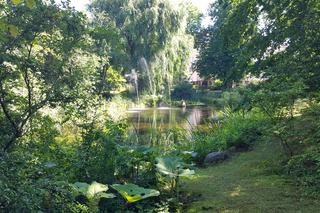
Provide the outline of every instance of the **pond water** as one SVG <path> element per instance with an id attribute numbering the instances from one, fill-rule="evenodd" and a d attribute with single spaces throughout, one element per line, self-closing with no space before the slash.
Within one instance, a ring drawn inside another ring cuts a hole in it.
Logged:
<path id="1" fill-rule="evenodd" d="M 135 144 L 144 145 L 154 145 L 155 141 L 159 141 L 162 137 L 163 138 L 167 137 L 171 130 L 176 129 L 182 129 L 186 130 L 186 134 L 196 127 L 198 128 L 206 124 L 210 120 L 217 120 L 217 115 L 214 109 L 210 107 L 202 106 L 194 106 L 196 107 L 172 108 L 167 107 L 159 108 L 152 108 L 143 110 L 139 109 L 130 109 L 127 111 L 128 115 L 129 133 L 129 138 L 131 143 Z"/>

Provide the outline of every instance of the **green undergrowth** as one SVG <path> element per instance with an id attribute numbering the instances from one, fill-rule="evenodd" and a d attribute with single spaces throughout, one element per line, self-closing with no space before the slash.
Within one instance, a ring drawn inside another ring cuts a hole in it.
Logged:
<path id="1" fill-rule="evenodd" d="M 236 155 L 230 160 L 216 166 L 196 170 L 196 177 L 191 180 L 185 180 L 182 187 L 187 195 L 193 198 L 193 202 L 185 206 L 184 212 L 242 212 L 246 213 L 255 212 L 319 212 L 320 204 L 317 200 L 312 198 L 303 196 L 300 190 L 294 186 L 293 182 L 279 174 L 283 174 L 279 163 L 283 159 L 282 150 L 278 143 L 270 142 L 259 142 L 252 151 L 240 153 Z"/>
<path id="2" fill-rule="evenodd" d="M 194 146 L 194 151 L 198 153 L 196 160 L 198 164 L 201 164 L 206 155 L 211 152 L 220 151 L 233 147 L 238 151 L 244 150 L 248 150 L 252 144 L 253 144 L 258 140 L 265 128 L 269 123 L 265 116 L 261 113 L 252 111 L 244 114 L 240 112 L 233 112 L 229 109 L 225 109 L 223 119 L 220 121 L 208 125 L 208 129 L 204 130 L 198 129 L 192 133 L 196 142 Z"/>

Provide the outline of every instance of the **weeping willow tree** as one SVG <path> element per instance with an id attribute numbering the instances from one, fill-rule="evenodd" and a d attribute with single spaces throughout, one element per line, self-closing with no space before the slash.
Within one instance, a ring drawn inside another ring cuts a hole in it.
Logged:
<path id="1" fill-rule="evenodd" d="M 152 73 L 154 74 L 155 84 L 154 86 L 159 93 L 165 95 L 170 95 L 170 91 L 173 86 L 178 83 L 186 79 L 189 69 L 190 59 L 190 55 L 193 49 L 194 44 L 194 40 L 191 34 L 186 33 L 187 27 L 187 18 L 186 7 L 181 6 L 180 14 L 184 14 L 180 22 L 180 26 L 178 30 L 165 45 L 164 49 L 155 54 L 151 61 L 150 66 Z"/>
<path id="2" fill-rule="evenodd" d="M 137 69 L 139 77 L 139 88 L 150 91 L 153 95 L 166 92 L 170 90 L 170 86 L 174 83 L 176 79 L 181 79 L 187 69 L 190 51 L 193 47 L 193 37 L 188 32 L 188 21 L 187 5 L 181 0 L 179 4 L 173 4 L 168 0 L 93 0 L 89 8 L 90 11 L 93 15 L 93 25 L 96 27 L 115 29 L 113 31 L 116 35 L 113 39 L 107 38 L 110 48 L 110 63 L 115 66 L 122 66 L 127 73 Z"/>

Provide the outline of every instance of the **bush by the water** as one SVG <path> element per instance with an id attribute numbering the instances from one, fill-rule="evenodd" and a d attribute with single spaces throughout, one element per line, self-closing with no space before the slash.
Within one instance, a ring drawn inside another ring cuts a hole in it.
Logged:
<path id="1" fill-rule="evenodd" d="M 192 84 L 191 84 L 187 82 L 183 82 L 183 83 L 178 84 L 174 89 L 171 95 L 173 99 L 179 100 L 183 99 L 188 100 L 193 96 L 195 92 L 193 88 Z"/>
<path id="2" fill-rule="evenodd" d="M 176 100 L 180 100 L 182 99 L 186 100 L 190 102 L 196 102 L 214 106 L 217 108 L 223 109 L 224 107 L 228 107 L 235 111 L 242 110 L 246 110 L 250 109 L 251 100 L 251 96 L 252 91 L 251 87 L 240 87 L 232 90 L 220 91 L 221 90 L 216 91 L 212 91 L 204 88 L 200 89 L 193 89 L 192 85 L 188 83 L 184 83 L 176 86 L 176 87 L 172 93 L 172 98 Z"/>
<path id="3" fill-rule="evenodd" d="M 194 134 L 195 142 L 195 150 L 198 154 L 197 159 L 199 163 L 206 155 L 211 152 L 224 150 L 230 147 L 234 147 L 239 151 L 243 150 L 247 150 L 253 143 L 257 141 L 260 136 L 264 126 L 268 123 L 264 115 L 258 112 L 250 112 L 245 115 L 238 112 L 231 112 L 229 111 L 222 120 L 221 123 L 212 124 L 211 128 L 207 131 L 203 132 L 199 131 Z"/>

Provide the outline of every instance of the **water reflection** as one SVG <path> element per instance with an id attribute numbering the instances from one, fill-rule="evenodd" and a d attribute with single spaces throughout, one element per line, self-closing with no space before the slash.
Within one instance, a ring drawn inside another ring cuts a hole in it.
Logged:
<path id="1" fill-rule="evenodd" d="M 131 143 L 147 145 L 155 145 L 161 141 L 159 140 L 164 138 L 169 140 L 166 141 L 170 141 L 170 137 L 174 137 L 172 130 L 178 128 L 182 128 L 186 130 L 186 133 L 190 132 L 192 129 L 206 123 L 209 120 L 215 119 L 216 115 L 214 109 L 207 107 L 189 107 L 185 108 L 156 108 L 144 110 L 135 110 L 133 109 L 128 111 L 129 136 L 130 142 Z M 164 140 L 161 140 L 163 144 Z"/>

